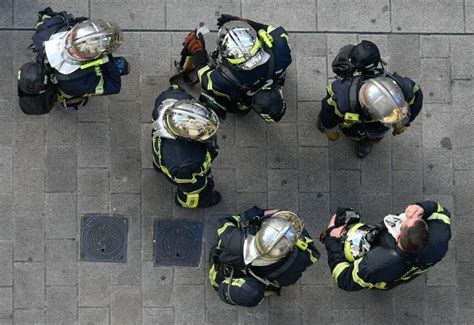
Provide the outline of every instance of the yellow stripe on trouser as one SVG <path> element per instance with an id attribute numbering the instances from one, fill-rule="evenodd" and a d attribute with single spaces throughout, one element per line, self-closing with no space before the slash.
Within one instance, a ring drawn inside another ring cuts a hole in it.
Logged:
<path id="1" fill-rule="evenodd" d="M 352 274 L 353 279 L 356 283 L 362 287 L 369 288 L 385 289 L 387 284 L 386 282 L 379 282 L 374 284 L 369 282 L 365 282 L 362 278 L 360 278 L 358 274 L 359 270 L 359 265 L 362 260 L 362 257 L 354 262 L 354 268 Z"/>
<path id="2" fill-rule="evenodd" d="M 245 280 L 242 278 L 237 278 L 232 280 L 231 286 L 240 287 L 245 283 Z M 231 279 L 226 279 L 221 283 L 224 283 L 229 284 L 230 280 Z"/>
<path id="3" fill-rule="evenodd" d="M 216 287 L 218 287 L 218 285 L 216 281 L 217 276 L 217 272 L 215 266 L 216 265 L 212 265 L 210 269 L 209 270 L 208 276 L 211 284 Z"/>
<path id="4" fill-rule="evenodd" d="M 338 264 L 337 264 L 333 271 L 332 272 L 332 277 L 337 283 L 339 275 L 347 268 L 351 266 L 350 265 L 348 262 L 342 262 Z"/>

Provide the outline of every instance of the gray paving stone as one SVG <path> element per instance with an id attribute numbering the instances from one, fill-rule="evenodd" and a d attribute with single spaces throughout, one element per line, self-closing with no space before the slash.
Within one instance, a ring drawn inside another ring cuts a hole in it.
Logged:
<path id="1" fill-rule="evenodd" d="M 0 322 L 3 324 L 13 324 L 13 292 L 12 287 L 1 287 L 0 290 Z"/>
<path id="2" fill-rule="evenodd" d="M 330 217 L 330 198 L 328 193 L 319 193 L 300 193 L 299 198 L 299 209 L 301 216 L 305 222 L 305 227 L 313 238 L 317 238 L 322 228 L 326 226 Z"/>
<path id="3" fill-rule="evenodd" d="M 26 0 L 22 1 L 18 1 L 14 2 L 14 27 L 18 27 L 33 28 L 37 20 L 37 12 L 44 9 L 45 7 L 50 6 L 53 10 L 60 11 L 65 10 L 77 17 L 84 16 L 88 16 L 88 6 L 87 1 L 82 0 L 74 3 L 71 3 L 66 0 L 51 0 L 46 4 L 43 2 L 38 2 L 31 0 Z"/>
<path id="4" fill-rule="evenodd" d="M 392 197 L 390 193 L 375 193 L 371 194 L 362 194 L 360 200 L 361 211 L 360 211 L 363 221 L 369 223 L 380 223 L 385 216 L 389 214 L 393 213 L 392 208 Z"/>
<path id="5" fill-rule="evenodd" d="M 47 193 L 45 198 L 46 200 L 45 229 L 45 238 L 76 238 L 76 225 L 77 197 L 76 193 Z"/>
<path id="6" fill-rule="evenodd" d="M 196 304 L 193 302 L 200 301 L 204 301 L 205 297 L 204 292 L 204 285 L 176 285 L 175 288 L 174 303 L 175 319 L 175 323 L 180 324 L 192 323 L 195 324 L 205 324 L 205 309 L 203 304 Z"/>
<path id="7" fill-rule="evenodd" d="M 171 56 L 172 54 L 170 50 L 171 44 L 171 35 L 168 33 L 140 33 L 140 72 L 141 78 L 145 78 L 149 76 L 156 77 L 165 77 L 169 78 L 172 72 L 171 67 L 172 63 Z M 155 92 L 155 99 L 161 91 L 165 90 L 168 86 L 163 89 L 159 88 L 154 90 Z M 153 105 L 149 105 L 150 109 L 154 106 Z M 183 33 L 183 40 L 185 36 L 185 33 Z M 153 56 L 149 54 L 153 52 Z M 146 81 L 148 79 L 142 79 Z"/>
<path id="8" fill-rule="evenodd" d="M 465 51 L 466 47 L 469 48 L 474 44 L 474 37 L 470 35 L 462 35 L 460 36 L 456 35 L 454 36 L 449 36 L 450 52 L 452 75 L 452 79 L 466 79 L 470 80 L 474 75 L 474 69 L 472 65 L 474 59 Z M 454 99 L 454 92 L 453 97 Z"/>
<path id="9" fill-rule="evenodd" d="M 74 114 L 77 114 L 77 118 L 79 122 L 109 122 L 109 105 L 110 99 L 107 95 L 107 97 L 94 97 L 90 98 L 88 102 L 86 107 L 81 108 Z"/>
<path id="10" fill-rule="evenodd" d="M 108 167 L 109 163 L 109 126 L 105 123 L 79 123 L 78 128 L 78 143 L 77 147 L 78 163 L 78 167 Z"/>
<path id="11" fill-rule="evenodd" d="M 146 262 L 142 263 L 142 307 L 170 307 L 174 306 L 173 277 L 173 272 L 172 268 L 166 267 L 153 267 L 153 262 Z"/>
<path id="12" fill-rule="evenodd" d="M 302 285 L 302 295 L 304 298 L 302 301 L 302 313 L 303 323 L 308 324 L 320 323 L 325 324 L 331 323 L 332 318 L 331 301 L 331 294 L 332 290 L 331 286 L 311 285 Z"/>
<path id="13" fill-rule="evenodd" d="M 454 167 L 453 158 L 451 152 L 443 149 L 430 149 L 428 150 L 424 150 L 423 159 L 424 168 L 423 169 L 423 185 L 424 193 L 430 194 L 437 193 L 449 194 L 453 192 L 455 187 L 454 180 Z"/>
<path id="14" fill-rule="evenodd" d="M 267 0 L 257 2 L 250 0 L 242 0 L 242 17 L 258 21 L 266 24 L 270 24 L 276 27 L 281 25 L 288 31 L 316 31 L 316 9 L 314 1 L 304 0 L 300 0 L 290 3 L 278 1 L 278 7 L 274 7 L 274 2 Z"/>
<path id="15" fill-rule="evenodd" d="M 441 104 L 426 104 L 422 112 L 423 126 L 422 124 L 423 144 L 423 148 L 446 148 L 447 150 L 451 150 L 453 145 L 453 138 L 452 115 L 449 111 L 449 106 Z"/>
<path id="16" fill-rule="evenodd" d="M 48 147 L 46 153 L 45 165 L 46 171 L 46 192 L 76 192 L 77 188 L 77 153 L 75 147 Z"/>
<path id="17" fill-rule="evenodd" d="M 471 214 L 474 210 L 474 202 L 472 199 L 472 194 L 474 191 L 474 170 L 460 170 L 455 172 L 455 182 L 456 186 L 455 195 L 455 210 L 457 215 L 467 215 Z"/>
<path id="18" fill-rule="evenodd" d="M 16 124 L 11 121 L 7 121 L 7 118 L 3 119 L 4 118 L 1 118 L 0 127 L 0 145 L 5 146 L 9 146 L 13 145 L 14 135 L 14 129 L 15 125 Z"/>
<path id="19" fill-rule="evenodd" d="M 466 250 L 472 242 L 472 237 L 474 234 L 474 222 L 471 217 L 456 217 L 454 220 L 456 221 L 455 226 L 455 240 L 456 250 L 461 253 L 456 255 L 457 262 L 468 262 L 473 260 L 474 254 L 471 250 Z M 456 210 L 457 215 L 460 215 L 458 211 Z M 458 271 L 458 276 L 460 275 Z"/>
<path id="20" fill-rule="evenodd" d="M 0 286 L 13 286 L 13 246 L 11 241 L 0 241 L 0 273 L 2 276 L 0 279 Z"/>
<path id="21" fill-rule="evenodd" d="M 142 203 L 142 215 L 150 216 L 151 215 L 161 214 L 166 215 L 166 214 L 171 215 L 172 211 L 172 204 L 174 204 L 174 199 L 172 191 L 174 186 L 166 180 L 166 176 L 154 170 L 143 170 L 141 175 Z"/>
<path id="22" fill-rule="evenodd" d="M 141 74 L 141 78 L 139 84 L 140 97 L 141 111 L 141 123 L 148 123 L 152 122 L 152 112 L 154 108 L 155 101 L 158 96 L 169 87 L 169 77 L 162 76 L 148 75 L 143 75 L 146 73 L 150 73 L 146 69 L 145 72 Z"/>
<path id="23" fill-rule="evenodd" d="M 139 286 L 116 286 L 112 287 L 111 294 L 111 302 L 110 315 L 111 323 L 116 324 L 141 324 L 142 321 L 141 316 L 142 309 L 141 306 L 141 291 Z"/>
<path id="24" fill-rule="evenodd" d="M 337 325 L 353 324 L 357 324 L 361 325 L 364 324 L 363 321 L 363 309 L 333 309 L 332 313 L 333 315 L 332 320 L 332 324 Z"/>
<path id="25" fill-rule="evenodd" d="M 174 313 L 172 308 L 142 308 L 142 320 L 143 324 L 148 324 L 165 325 L 174 323 Z"/>
<path id="26" fill-rule="evenodd" d="M 109 175 L 107 169 L 78 169 L 78 213 L 107 213 L 108 208 Z"/>
<path id="27" fill-rule="evenodd" d="M 150 123 L 142 123 L 141 126 L 141 167 L 149 169 L 153 168 L 152 161 L 152 139 L 151 135 L 152 129 L 152 124 Z"/>
<path id="28" fill-rule="evenodd" d="M 76 266 L 77 256 L 77 242 L 73 239 L 47 239 L 45 243 L 45 253 L 46 275 L 46 286 L 56 286 L 60 285 L 62 286 L 69 285 L 75 286 L 77 283 L 77 270 Z"/>
<path id="29" fill-rule="evenodd" d="M 419 78 L 420 74 L 419 44 L 419 37 L 416 35 L 389 35 L 390 53 L 390 69 L 397 72 L 402 75 L 410 78 L 416 80 Z"/>
<path id="30" fill-rule="evenodd" d="M 265 147 L 267 142 L 267 125 L 263 124 L 266 123 L 256 114 L 250 112 L 243 116 L 237 116 L 235 119 L 235 139 L 237 147 Z"/>
<path id="31" fill-rule="evenodd" d="M 269 324 L 275 324 L 279 325 L 288 324 L 293 324 L 298 325 L 303 324 L 302 317 L 301 308 L 285 308 L 273 309 L 269 308 L 268 315 L 268 320 Z"/>
<path id="32" fill-rule="evenodd" d="M 44 123 L 27 123 L 23 124 L 17 123 L 15 130 L 15 159 L 14 166 L 17 168 L 43 168 L 45 155 L 44 150 Z"/>
<path id="33" fill-rule="evenodd" d="M 391 18 L 392 31 L 403 32 L 418 32 L 441 33 L 447 33 L 464 32 L 464 28 L 463 19 L 457 18 L 463 15 L 463 1 L 459 0 L 450 1 L 448 0 L 437 1 L 436 3 L 430 0 L 418 1 L 415 7 L 406 0 L 395 0 L 391 2 L 392 13 Z"/>
<path id="34" fill-rule="evenodd" d="M 207 278 L 207 274 L 206 261 L 209 257 L 208 252 L 205 248 L 205 243 L 203 245 L 199 267 L 174 267 L 174 281 L 175 285 L 204 285 Z"/>
<path id="35" fill-rule="evenodd" d="M 425 316 L 438 322 L 446 324 L 456 324 L 456 312 L 458 305 L 458 298 L 456 294 L 456 288 L 452 287 L 428 287 L 426 290 L 427 296 L 426 294 Z"/>
<path id="36" fill-rule="evenodd" d="M 359 197 L 359 193 L 355 191 L 356 192 L 346 192 L 341 195 L 342 194 L 336 193 L 332 193 L 330 196 L 330 209 L 331 213 L 335 213 L 338 207 L 352 208 L 353 209 L 357 211 L 361 210 L 360 209 Z"/>
<path id="37" fill-rule="evenodd" d="M 45 139 L 47 146 L 76 146 L 77 138 L 77 113 L 73 112 L 69 112 L 63 109 L 53 109 L 50 113 L 46 115 L 45 120 L 46 137 Z"/>
<path id="38" fill-rule="evenodd" d="M 98 325 L 109 325 L 109 308 L 78 308 L 78 323 L 82 325 L 87 325 L 91 324 Z"/>
<path id="39" fill-rule="evenodd" d="M 290 308 L 299 308 L 302 304 L 302 288 L 299 282 L 295 284 L 290 286 L 288 286 L 283 288 L 281 292 L 281 296 L 274 295 L 267 298 L 268 299 L 269 309 L 273 310 L 283 308 L 281 309 Z"/>
<path id="40" fill-rule="evenodd" d="M 111 295 L 110 276 L 110 265 L 105 263 L 79 262 L 77 266 L 78 270 L 78 307 L 106 307 L 110 306 Z"/>
<path id="41" fill-rule="evenodd" d="M 455 267 L 456 272 L 457 284 L 458 289 L 457 294 L 459 298 L 459 308 L 474 308 L 474 304 L 473 293 L 470 289 L 470 274 L 472 273 L 472 269 L 473 265 L 472 260 L 467 262 L 458 262 Z"/>
<path id="42" fill-rule="evenodd" d="M 255 205 L 262 208 L 267 207 L 271 208 L 267 203 L 267 193 L 259 192 L 240 192 L 242 193 L 237 193 L 237 197 L 236 198 L 237 202 L 236 207 L 236 211 L 234 212 L 242 212 L 250 208 Z"/>
<path id="43" fill-rule="evenodd" d="M 421 78 L 422 90 L 424 95 L 423 102 L 426 103 L 447 103 L 451 101 L 451 94 L 450 63 L 448 58 L 427 58 L 425 59 L 421 59 Z"/>
<path id="44" fill-rule="evenodd" d="M 15 309 L 14 312 L 14 323 L 17 324 L 21 325 L 40 324 L 45 324 L 44 320 L 45 318 L 45 311 L 42 309 Z"/>
<path id="45" fill-rule="evenodd" d="M 331 286 L 332 284 L 331 272 L 327 264 L 327 255 L 326 250 L 317 243 L 316 245 L 321 254 L 321 256 L 317 263 L 304 271 L 301 281 L 303 292 L 303 299 L 306 299 L 305 289 L 306 285 L 318 285 Z M 319 234 L 316 232 L 310 234 L 316 242 Z M 325 298 L 330 301 L 333 292 L 330 292 L 328 297 Z M 329 310 L 331 307 L 329 305 Z"/>
<path id="46" fill-rule="evenodd" d="M 423 198 L 422 189 L 423 182 L 422 177 L 418 172 L 414 171 L 394 171 L 392 175 L 392 195 L 393 213 L 400 213 L 404 211 L 407 206 L 415 202 L 417 202 Z"/>
<path id="47" fill-rule="evenodd" d="M 452 87 L 453 105 L 452 103 L 453 111 L 453 125 L 462 124 L 474 124 L 474 118 L 470 112 L 469 104 L 474 100 L 474 96 L 471 91 L 474 84 L 474 82 L 470 80 L 469 81 L 459 80 L 454 80 Z"/>
<path id="48" fill-rule="evenodd" d="M 221 193 L 222 197 L 222 201 L 217 205 L 210 208 L 206 208 L 205 211 L 206 215 L 211 215 L 227 213 L 230 211 L 236 211 L 236 202 L 235 198 L 237 195 L 238 188 L 236 188 L 236 172 L 233 170 L 222 170 L 216 169 L 212 171 L 212 175 L 215 183 L 215 190 Z M 249 179 L 242 178 L 242 182 L 247 181 L 249 183 L 245 186 L 251 186 L 254 180 L 250 176 Z M 252 171 L 252 176 L 258 172 L 262 173 L 262 170 Z M 266 189 L 266 172 L 264 176 L 265 184 Z M 258 192 L 258 187 L 254 189 Z"/>
<path id="49" fill-rule="evenodd" d="M 141 198 L 140 194 L 110 194 L 110 211 L 115 214 L 122 214 L 128 217 L 129 221 L 129 225 L 128 236 L 130 240 L 139 240 L 141 237 Z"/>
<path id="50" fill-rule="evenodd" d="M 363 193 L 383 192 L 387 192 L 391 190 L 391 169 L 392 165 L 391 146 L 391 136 L 385 139 L 379 144 L 374 147 L 370 155 L 361 161 L 361 188 Z"/>
<path id="51" fill-rule="evenodd" d="M 329 177 L 328 172 L 329 168 L 328 163 L 328 152 L 327 148 L 313 147 L 309 147 L 305 148 L 301 147 L 298 152 L 299 156 L 299 190 L 302 192 L 325 192 L 329 191 Z"/>
<path id="52" fill-rule="evenodd" d="M 339 309 L 359 309 L 364 308 L 364 291 L 351 292 L 350 294 L 343 290 L 337 287 L 337 284 L 333 282 L 332 293 L 332 307 L 334 310 Z"/>
<path id="53" fill-rule="evenodd" d="M 434 267 L 430 268 L 426 275 L 427 280 L 426 283 L 427 286 L 457 286 L 457 272 L 453 272 L 453 270 L 456 270 L 456 249 L 455 244 L 452 239 L 449 244 L 449 249 L 445 257 L 438 263 Z M 450 273 L 449 277 L 445 276 Z"/>
<path id="54" fill-rule="evenodd" d="M 323 34 L 292 33 L 290 37 L 290 43 L 292 51 L 292 55 L 299 56 L 308 56 L 310 57 L 315 56 L 326 56 L 327 50 L 327 36 Z"/>
<path id="55" fill-rule="evenodd" d="M 110 268 L 111 286 L 121 285 L 141 285 L 141 240 L 128 240 L 127 256 L 127 260 L 125 264 L 118 263 L 111 265 Z"/>
<path id="56" fill-rule="evenodd" d="M 216 29 L 216 20 L 222 13 L 240 16 L 240 1 L 234 0 L 216 1 L 218 0 L 204 1 L 200 0 L 191 6 L 186 1 L 180 0 L 172 0 L 167 2 L 166 7 L 166 29 L 175 29 L 192 30 L 204 24 L 211 29 Z"/>
<path id="57" fill-rule="evenodd" d="M 15 216 L 14 249 L 14 261 L 44 261 L 44 218 L 40 215 L 20 215 Z"/>
<path id="58" fill-rule="evenodd" d="M 298 102 L 298 145 L 303 147 L 308 146 L 328 146 L 328 142 L 327 137 L 316 128 L 317 119 L 321 108 L 321 104 L 318 100 L 317 102 Z"/>
<path id="59" fill-rule="evenodd" d="M 0 146 L 0 154 L 1 152 L 0 159 L 0 192 L 13 192 L 13 152 L 12 147 L 8 146 Z"/>
<path id="60" fill-rule="evenodd" d="M 267 146 L 268 168 L 273 169 L 295 169 L 298 165 L 298 156 L 296 142 L 297 144 L 297 130 L 295 124 L 278 124 L 269 125 L 267 132 Z"/>
<path id="61" fill-rule="evenodd" d="M 296 170 L 268 170 L 268 186 L 270 190 L 275 191 L 282 191 L 289 192 L 298 190 L 298 174 Z"/>
<path id="62" fill-rule="evenodd" d="M 141 166 L 140 159 L 141 153 L 139 148 L 125 148 L 120 146 L 120 147 L 111 147 L 110 190 L 113 193 L 140 193 L 140 186 Z"/>
<path id="63" fill-rule="evenodd" d="M 255 307 L 251 308 L 237 308 L 238 316 L 238 325 L 251 324 L 268 324 L 269 315 L 268 308 L 268 301 L 264 300 L 261 304 Z"/>
<path id="64" fill-rule="evenodd" d="M 208 308 L 206 311 L 206 324 L 212 325 L 227 324 L 237 324 L 238 316 L 237 309 L 230 310 L 221 308 L 219 309 L 214 309 Z"/>
<path id="65" fill-rule="evenodd" d="M 394 319 L 395 323 L 405 324 L 406 323 L 416 323 L 423 322 L 425 318 L 423 310 L 424 310 L 426 303 L 426 296 L 427 294 L 425 286 L 413 286 L 412 283 L 405 285 L 401 285 L 398 287 L 393 289 L 394 313 Z"/>
<path id="66" fill-rule="evenodd" d="M 285 84 L 283 88 L 283 97 L 285 100 L 287 106 L 285 114 L 279 122 L 279 124 L 286 123 L 296 123 L 297 119 L 297 98 L 298 94 L 297 89 L 297 85 L 296 68 L 294 64 L 291 64 L 288 68 L 286 72 L 286 77 Z M 271 124 L 268 125 L 271 126 Z"/>
<path id="67" fill-rule="evenodd" d="M 298 81 L 298 100 L 311 101 L 319 100 L 324 97 L 326 92 L 325 89 L 328 74 L 326 70 L 327 65 L 326 58 L 322 57 L 297 57 L 295 61 L 297 69 Z"/>
<path id="68" fill-rule="evenodd" d="M 465 325 L 472 323 L 472 319 L 474 319 L 474 309 L 459 309 L 458 312 L 458 324 L 467 324 Z"/>
<path id="69" fill-rule="evenodd" d="M 329 141 L 329 168 L 333 171 L 344 169 L 356 170 L 360 169 L 361 163 L 361 159 L 357 158 L 355 154 L 355 148 L 356 144 L 354 141 L 347 139 L 342 133 L 337 141 Z M 384 142 L 382 142 L 378 145 L 384 145 Z"/>
<path id="70" fill-rule="evenodd" d="M 154 216 L 142 215 L 142 229 L 141 233 L 142 245 L 142 261 L 153 261 L 153 247 L 154 225 Z M 165 218 L 169 218 L 169 216 L 165 216 Z"/>
<path id="71" fill-rule="evenodd" d="M 109 103 L 110 127 L 110 144 L 111 148 L 117 147 L 124 148 L 132 147 L 137 149 L 140 145 L 140 106 L 138 102 L 126 101 L 115 101 Z"/>
<path id="72" fill-rule="evenodd" d="M 445 35 L 420 35 L 420 57 L 436 58 L 440 57 L 445 58 L 449 57 L 450 48 L 449 47 L 449 37 Z"/>
<path id="73" fill-rule="evenodd" d="M 251 192 L 263 192 L 267 190 L 267 175 L 266 171 L 267 167 L 267 158 L 261 154 L 261 149 L 255 148 L 241 148 L 236 154 L 236 159 L 240 162 L 236 169 L 236 179 L 237 183 L 236 185 L 237 191 L 242 192 L 250 191 Z"/>
<path id="74" fill-rule="evenodd" d="M 69 286 L 57 286 L 53 287 L 46 287 L 46 301 L 47 305 L 46 316 L 46 322 L 50 324 L 71 324 L 77 322 L 77 288 Z"/>
<path id="75" fill-rule="evenodd" d="M 5 28 L 14 26 L 13 25 L 13 0 L 7 0 L 2 3 L 0 9 L 1 7 L 0 23 L 0 27 Z"/>
<path id="76" fill-rule="evenodd" d="M 32 214 L 41 215 L 44 211 L 44 171 L 39 169 L 15 169 L 14 188 L 15 192 L 14 197 L 14 211 L 15 215 Z"/>
<path id="77" fill-rule="evenodd" d="M 274 207 L 279 209 L 293 211 L 298 214 L 298 207 L 299 195 L 297 191 L 286 192 L 280 191 L 271 191 L 271 189 L 268 193 L 268 206 Z"/>
<path id="78" fill-rule="evenodd" d="M 358 192 L 360 188 L 360 171 L 354 170 L 341 170 L 336 173 L 331 174 L 330 181 L 331 192 L 342 195 L 347 192 Z"/>
<path id="79" fill-rule="evenodd" d="M 14 304 L 15 308 L 22 309 L 43 308 L 45 304 L 45 267 L 44 262 L 30 262 L 26 263 L 22 262 L 15 262 L 14 267 Z"/>
<path id="80" fill-rule="evenodd" d="M 380 324 L 380 323 L 394 318 L 393 303 L 393 292 L 386 292 L 375 290 L 365 290 L 364 293 L 364 324 Z"/>
<path id="81" fill-rule="evenodd" d="M 12 239 L 13 227 L 13 194 L 0 194 L 0 208 L 1 206 L 0 213 L 0 240 L 5 240 Z"/>
<path id="82" fill-rule="evenodd" d="M 471 124 L 464 124 L 462 125 L 457 125 L 454 130 L 454 140 L 455 156 L 454 161 L 455 169 L 472 169 L 474 162 L 474 146 L 471 141 L 472 137 L 474 137 L 474 132 Z"/>
<path id="83" fill-rule="evenodd" d="M 325 31 L 390 31 L 390 2 L 386 0 L 382 1 L 371 0 L 367 1 L 360 0 L 351 2 L 331 0 L 327 1 L 318 2 L 318 31 Z"/>
<path id="84" fill-rule="evenodd" d="M 392 166 L 393 170 L 421 170 L 422 166 L 422 149 L 421 151 L 422 143 L 421 126 L 417 124 L 413 124 L 403 133 L 392 138 Z"/>

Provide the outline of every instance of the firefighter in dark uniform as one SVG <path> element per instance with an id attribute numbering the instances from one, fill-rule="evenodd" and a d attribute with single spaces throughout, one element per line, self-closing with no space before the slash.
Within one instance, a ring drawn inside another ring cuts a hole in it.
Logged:
<path id="1" fill-rule="evenodd" d="M 341 289 L 348 291 L 356 291 L 366 288 L 373 289 L 390 289 L 400 284 L 410 281 L 426 271 L 440 261 L 446 254 L 451 236 L 449 211 L 438 203 L 433 201 L 424 201 L 407 207 L 404 213 L 398 216 L 394 215 L 389 215 L 384 218 L 383 225 L 365 225 L 357 221 L 346 223 L 350 218 L 339 213 L 333 216 L 326 232 L 328 236 L 324 240 L 328 255 L 328 262 L 332 273 L 332 277 Z M 342 216 L 343 221 L 338 217 Z"/>
<path id="2" fill-rule="evenodd" d="M 322 108 L 318 120 L 318 129 L 325 133 L 329 140 L 334 141 L 338 139 L 340 130 L 349 138 L 357 143 L 356 154 L 359 158 L 363 158 L 371 152 L 373 145 L 379 142 L 391 129 L 394 136 L 402 133 L 418 115 L 422 107 L 423 96 L 419 85 L 410 79 L 402 76 L 385 72 L 374 74 L 363 74 L 353 77 L 336 80 L 327 86 L 327 95 L 322 101 Z"/>
<path id="3" fill-rule="evenodd" d="M 122 41 L 122 32 L 114 22 L 84 18 L 76 18 L 64 12 L 58 13 L 53 12 L 49 7 L 44 10 L 39 13 L 40 18 L 36 26 L 37 32 L 32 36 L 34 48 L 40 53 L 44 51 L 46 58 L 45 62 L 53 73 L 59 88 L 58 100 L 65 106 L 76 107 L 80 104 L 85 104 L 90 96 L 110 95 L 119 93 L 121 88 L 121 76 L 129 73 L 129 66 L 126 60 L 120 57 L 113 58 L 112 54 L 120 45 Z"/>
<path id="4" fill-rule="evenodd" d="M 210 252 L 210 263 L 209 278 L 212 285 L 222 300 L 229 304 L 248 307 L 253 307 L 259 304 L 265 296 L 273 294 L 280 294 L 281 288 L 296 283 L 306 269 L 317 261 L 320 255 L 304 226 L 302 221 L 294 212 L 274 210 L 263 210 L 255 207 L 246 211 L 242 216 L 234 215 L 219 220 L 217 233 L 218 237 L 217 242 Z"/>
<path id="5" fill-rule="evenodd" d="M 292 60 L 288 34 L 282 26 L 277 28 L 237 17 L 223 14 L 218 19 L 217 50 L 210 61 L 202 38 L 193 31 L 185 38 L 184 45 L 192 58 L 194 65 L 198 70 L 198 76 L 203 90 L 214 97 L 222 106 L 226 107 L 228 112 L 242 114 L 247 113 L 252 109 L 268 122 L 279 121 L 285 113 L 286 107 L 281 88 L 284 84 L 286 71 Z"/>
<path id="6" fill-rule="evenodd" d="M 185 208 L 199 208 L 210 207 L 220 202 L 221 198 L 220 192 L 214 191 L 214 181 L 211 176 L 211 165 L 217 154 L 217 146 L 215 137 L 219 124 L 218 116 L 210 109 L 197 102 L 187 93 L 177 86 L 172 86 L 157 97 L 153 114 L 153 131 L 152 136 L 153 158 L 153 165 L 156 170 L 164 174 L 170 182 L 178 187 L 175 202 L 177 206 Z"/>

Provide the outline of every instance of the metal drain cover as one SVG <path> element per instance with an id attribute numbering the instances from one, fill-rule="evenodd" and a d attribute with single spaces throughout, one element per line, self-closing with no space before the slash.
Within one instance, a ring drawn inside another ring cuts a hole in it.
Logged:
<path id="1" fill-rule="evenodd" d="M 188 220 L 171 220 L 155 219 L 154 224 L 154 266 L 178 266 L 195 267 L 199 266 L 201 254 L 202 238 L 202 233 L 203 227 L 202 223 L 192 222 Z"/>
<path id="2" fill-rule="evenodd" d="M 91 214 L 82 216 L 81 225 L 81 236 L 80 261 L 101 262 L 126 263 L 127 251 L 128 229 L 128 218 L 120 215 L 103 215 Z"/>

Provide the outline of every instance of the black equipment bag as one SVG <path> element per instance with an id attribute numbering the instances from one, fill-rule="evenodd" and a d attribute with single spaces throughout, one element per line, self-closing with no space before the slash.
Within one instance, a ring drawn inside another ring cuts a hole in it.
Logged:
<path id="1" fill-rule="evenodd" d="M 332 62 L 332 70 L 337 76 L 343 79 L 347 79 L 353 76 L 355 72 L 367 73 L 376 70 L 380 63 L 383 67 L 384 62 L 381 60 L 379 48 L 374 43 L 364 40 L 355 45 L 347 45 L 341 48 Z"/>

